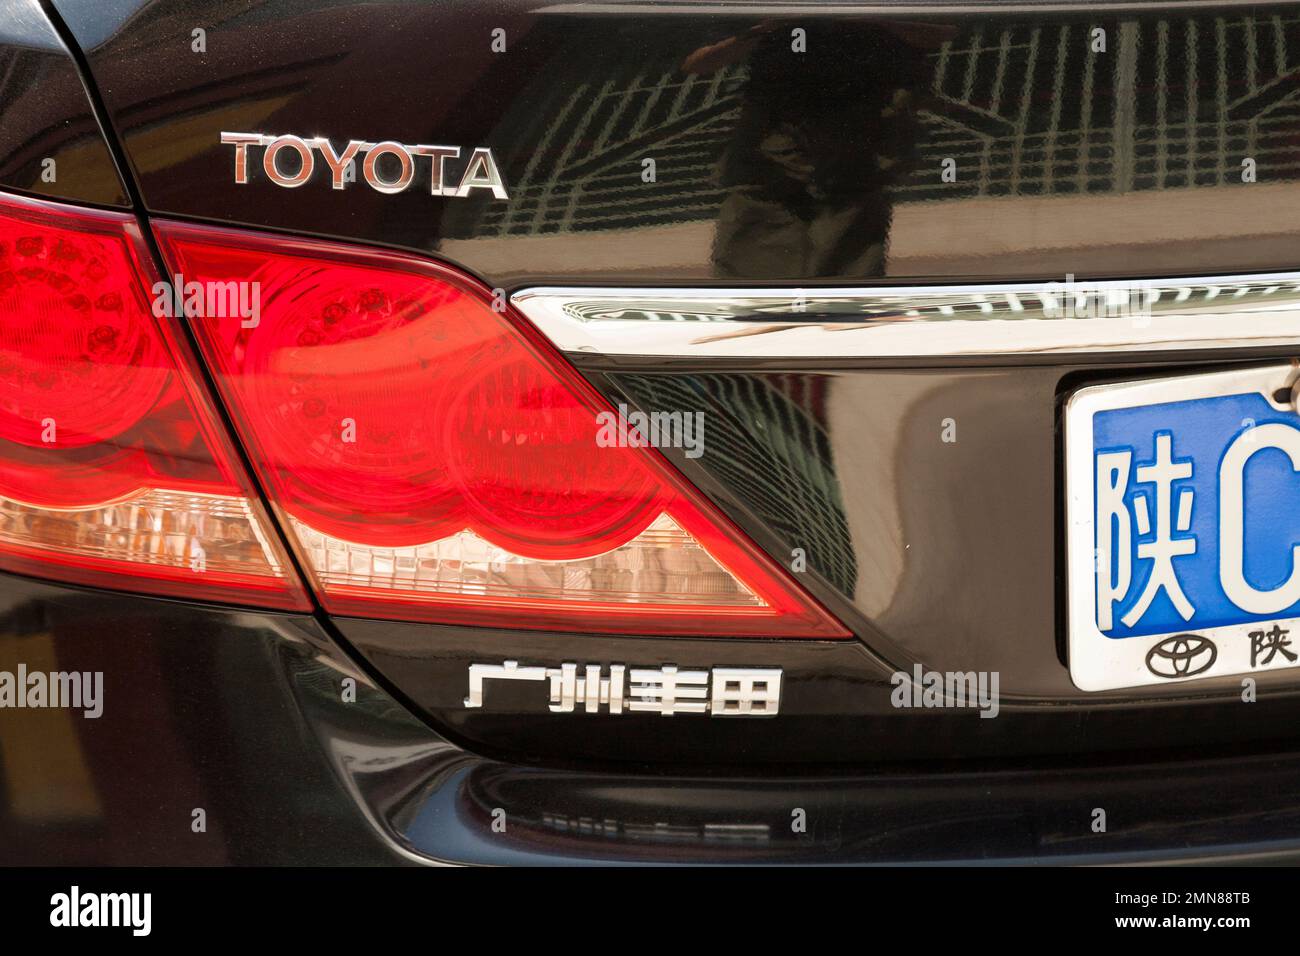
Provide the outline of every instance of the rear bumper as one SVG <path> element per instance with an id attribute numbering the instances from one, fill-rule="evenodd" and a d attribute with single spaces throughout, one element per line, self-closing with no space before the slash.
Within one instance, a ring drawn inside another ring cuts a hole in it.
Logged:
<path id="1" fill-rule="evenodd" d="M 540 767 L 479 757 L 436 733 L 368 676 L 313 617 L 235 610 L 71 588 L 6 575 L 0 578 L 0 669 L 102 671 L 103 713 L 98 719 L 62 709 L 0 707 L 0 864 L 311 864 L 677 862 L 1175 862 L 1300 861 L 1300 811 L 1291 795 L 1300 785 L 1300 753 L 1199 754 L 1157 764 L 1047 764 L 839 769 L 797 776 L 673 776 Z M 1106 810 L 1106 833 L 1092 830 L 1098 808 Z M 198 808 L 207 829 L 195 832 Z"/>

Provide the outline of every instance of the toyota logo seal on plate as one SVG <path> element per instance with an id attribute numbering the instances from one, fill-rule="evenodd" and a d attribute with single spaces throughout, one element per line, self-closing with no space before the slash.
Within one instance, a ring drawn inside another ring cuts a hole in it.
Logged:
<path id="1" fill-rule="evenodd" d="M 1192 634 L 1181 634 L 1161 641 L 1153 646 L 1146 655 L 1147 668 L 1157 676 L 1174 679 L 1194 676 L 1204 672 L 1213 666 L 1218 654 L 1215 644 L 1207 638 Z"/>

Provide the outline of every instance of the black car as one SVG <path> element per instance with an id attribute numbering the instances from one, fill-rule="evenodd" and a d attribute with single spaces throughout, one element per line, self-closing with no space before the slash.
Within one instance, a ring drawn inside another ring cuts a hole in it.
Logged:
<path id="1" fill-rule="evenodd" d="M 1300 414 L 1300 6 L 1290 3 L 869 3 L 503 0 L 0 0 L 0 864 L 21 865 L 500 863 L 1022 863 L 1295 862 L 1300 844 Z"/>

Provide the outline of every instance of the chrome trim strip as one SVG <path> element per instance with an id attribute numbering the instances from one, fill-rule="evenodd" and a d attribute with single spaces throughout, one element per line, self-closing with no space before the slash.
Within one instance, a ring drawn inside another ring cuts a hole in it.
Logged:
<path id="1" fill-rule="evenodd" d="M 1300 341 L 1300 272 L 1276 274 L 1142 281 L 1012 283 L 981 285 L 788 289 L 614 288 L 540 287 L 517 292 L 509 300 L 563 351 L 640 356 L 797 358 L 820 357 L 915 357 L 1006 354 L 1016 355 L 1292 345 Z"/>

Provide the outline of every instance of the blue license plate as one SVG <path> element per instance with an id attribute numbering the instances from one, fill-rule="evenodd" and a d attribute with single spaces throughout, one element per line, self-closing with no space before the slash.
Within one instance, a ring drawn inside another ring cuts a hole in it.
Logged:
<path id="1" fill-rule="evenodd" d="M 1292 366 L 1161 379 L 1086 388 L 1073 395 L 1066 410 L 1066 453 L 1071 677 L 1082 690 L 1097 690 L 1207 678 L 1300 666 L 1300 419 L 1291 402 Z"/>

